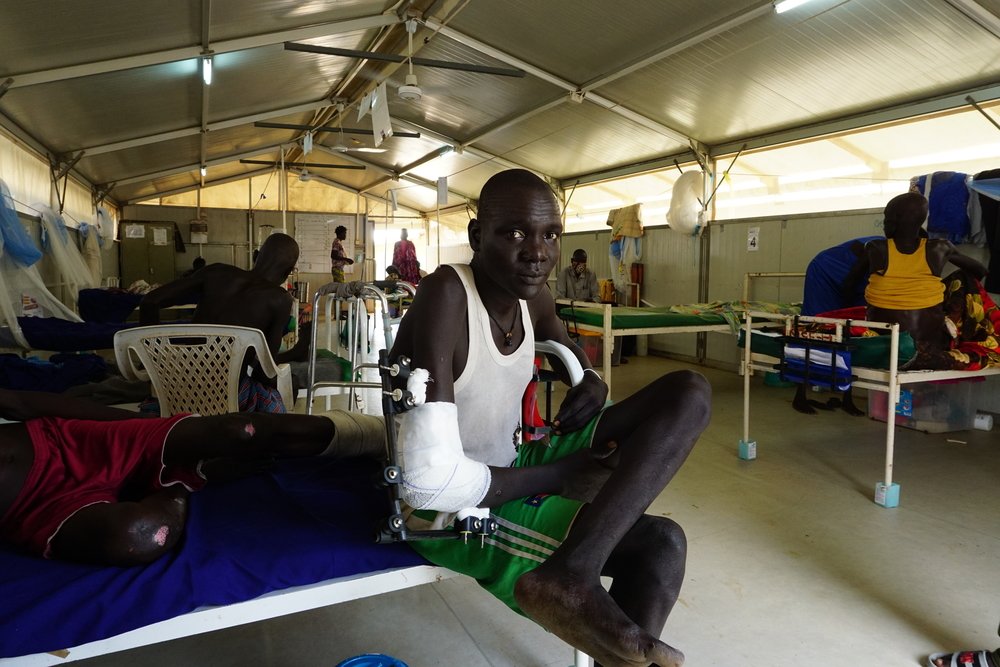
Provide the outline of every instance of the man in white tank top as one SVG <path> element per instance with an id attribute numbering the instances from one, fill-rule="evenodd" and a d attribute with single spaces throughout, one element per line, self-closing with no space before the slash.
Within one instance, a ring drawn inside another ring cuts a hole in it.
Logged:
<path id="1" fill-rule="evenodd" d="M 501 528 L 483 547 L 452 539 L 410 543 L 431 561 L 474 576 L 494 595 L 604 665 L 681 665 L 684 655 L 659 639 L 683 581 L 686 546 L 683 530 L 670 519 L 643 514 L 683 463 L 710 418 L 710 387 L 702 375 L 689 371 L 673 372 L 607 409 L 607 387 L 579 349 L 570 342 L 545 283 L 557 260 L 562 229 L 559 205 L 548 186 L 530 171 L 510 170 L 492 177 L 481 190 L 477 218 L 468 225 L 474 256 L 469 266 L 443 266 L 422 281 L 413 303 L 401 324 L 391 357 L 409 356 L 412 367 L 429 370 L 426 405 L 458 412 L 457 423 L 446 428 L 439 421 L 428 431 L 459 445 L 467 458 L 450 469 L 483 476 L 463 482 L 462 493 L 474 493 L 473 504 L 491 509 Z M 518 408 L 530 375 L 533 340 L 555 340 L 573 349 L 585 369 L 584 380 L 569 390 L 555 418 L 552 440 L 520 444 Z M 400 435 L 405 486 L 408 452 L 413 445 L 404 442 L 403 431 L 416 432 L 404 413 Z M 456 511 L 432 500 L 420 506 L 428 510 Z M 601 575 L 614 578 L 610 593 L 601 586 Z M 421 486 L 421 478 L 420 499 L 439 493 Z"/>

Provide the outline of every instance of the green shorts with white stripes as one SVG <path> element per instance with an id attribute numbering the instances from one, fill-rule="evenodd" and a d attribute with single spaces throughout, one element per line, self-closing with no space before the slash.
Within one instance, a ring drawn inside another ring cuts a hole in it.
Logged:
<path id="1" fill-rule="evenodd" d="M 584 503 L 554 495 L 539 495 L 510 501 L 491 510 L 498 524 L 498 532 L 486 540 L 482 548 L 479 537 L 471 536 L 467 543 L 460 540 L 429 540 L 409 542 L 410 546 L 432 563 L 475 578 L 483 587 L 517 612 L 523 614 L 514 599 L 514 585 L 521 575 L 532 570 L 545 560 L 561 544 Z M 590 446 L 599 415 L 580 431 L 523 444 L 512 467 L 528 467 L 551 462 Z M 435 512 L 417 511 L 415 515 L 428 521 L 434 520 Z"/>

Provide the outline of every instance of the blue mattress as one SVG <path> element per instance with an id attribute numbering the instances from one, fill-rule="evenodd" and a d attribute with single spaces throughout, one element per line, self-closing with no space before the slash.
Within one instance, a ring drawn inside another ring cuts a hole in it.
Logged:
<path id="1" fill-rule="evenodd" d="M 82 351 L 114 348 L 114 334 L 121 329 L 138 326 L 138 323 L 108 322 L 76 322 L 54 317 L 17 317 L 23 335 L 33 349 L 53 351 Z"/>
<path id="2" fill-rule="evenodd" d="M 317 463 L 316 458 L 282 461 L 275 472 L 205 489 L 192 495 L 187 530 L 179 548 L 146 567 L 99 567 L 44 560 L 0 547 L 0 658 L 63 649 L 125 632 L 206 606 L 223 605 L 250 599 L 268 592 L 354 574 L 427 563 L 404 544 L 377 545 L 373 541 L 373 528 L 386 513 L 385 491 L 372 486 L 375 463 L 357 461 Z"/>

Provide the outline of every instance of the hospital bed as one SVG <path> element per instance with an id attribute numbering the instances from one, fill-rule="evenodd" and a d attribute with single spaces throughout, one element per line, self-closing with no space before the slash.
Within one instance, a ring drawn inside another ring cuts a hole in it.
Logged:
<path id="1" fill-rule="evenodd" d="M 306 459 L 281 460 L 273 472 L 202 490 L 192 495 L 185 535 L 178 549 L 146 566 L 104 567 L 43 560 L 0 545 L 0 665 L 55 665 L 359 599 L 458 576 L 447 570 L 429 565 L 403 543 L 375 544 L 373 529 L 386 515 L 385 491 L 371 483 L 381 470 L 378 462 Z M 575 667 L 589 666 L 589 657 L 576 650 Z M 538 350 L 551 354 L 558 352 L 540 341 Z M 572 359 L 568 352 L 560 356 L 569 369 Z"/>
<path id="2" fill-rule="evenodd" d="M 899 484 L 893 481 L 894 444 L 896 425 L 895 415 L 903 386 L 943 380 L 968 379 L 1000 374 L 1000 367 L 988 367 L 978 370 L 901 370 L 900 353 L 902 339 L 898 325 L 860 320 L 846 320 L 822 317 L 792 316 L 761 312 L 747 312 L 743 327 L 744 348 L 741 359 L 741 371 L 744 380 L 743 435 L 739 448 L 741 459 L 750 460 L 756 457 L 757 443 L 750 437 L 750 415 L 751 377 L 754 371 L 775 372 L 781 362 L 780 353 L 776 350 L 774 340 L 769 341 L 758 332 L 751 333 L 756 326 L 777 324 L 786 331 L 793 318 L 800 324 L 815 324 L 832 326 L 835 336 L 848 339 L 851 326 L 883 331 L 888 331 L 889 335 L 857 340 L 858 344 L 868 341 L 881 348 L 881 353 L 867 356 L 855 354 L 851 371 L 854 386 L 887 394 L 884 478 L 875 485 L 874 501 L 884 507 L 896 507 L 899 502 Z"/>
<path id="3" fill-rule="evenodd" d="M 782 272 L 778 273 L 749 273 L 744 275 L 742 301 L 711 304 L 696 304 L 689 306 L 649 307 L 614 307 L 610 304 L 596 304 L 565 299 L 556 299 L 557 308 L 570 333 L 577 331 L 595 332 L 601 335 L 603 355 L 602 362 L 602 376 L 610 391 L 612 382 L 611 374 L 614 339 L 619 336 L 632 335 L 694 333 L 724 333 L 735 335 L 738 331 L 748 304 L 751 284 L 754 279 L 767 278 L 801 277 L 803 273 Z M 758 308 L 765 308 L 791 314 L 797 311 L 792 305 L 753 303 Z"/>
<path id="4" fill-rule="evenodd" d="M 26 352 L 35 350 L 71 352 L 112 349 L 114 335 L 117 331 L 138 325 L 136 323 L 72 321 L 56 317 L 17 317 L 17 328 L 6 325 L 0 326 L 0 348 L 17 350 Z"/>
<path id="5" fill-rule="evenodd" d="M 274 472 L 193 493 L 185 537 L 179 549 L 149 565 L 123 568 L 99 567 L 44 560 L 0 546 L 0 665 L 55 665 L 379 594 L 448 578 L 453 574 L 429 565 L 404 545 L 376 545 L 372 539 L 372 527 L 381 516 L 385 494 L 369 482 L 379 466 L 358 461 L 318 464 L 313 458 L 281 462 Z"/>

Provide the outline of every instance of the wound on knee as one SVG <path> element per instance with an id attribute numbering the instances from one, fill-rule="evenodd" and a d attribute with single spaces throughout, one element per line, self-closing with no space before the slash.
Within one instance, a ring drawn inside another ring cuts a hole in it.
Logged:
<path id="1" fill-rule="evenodd" d="M 251 437 L 255 435 L 255 426 L 249 422 L 244 425 L 244 432 Z"/>
<path id="2" fill-rule="evenodd" d="M 162 524 L 153 535 L 153 540 L 157 545 L 161 547 L 165 546 L 170 531 L 168 526 Z"/>

